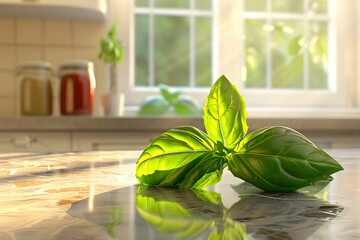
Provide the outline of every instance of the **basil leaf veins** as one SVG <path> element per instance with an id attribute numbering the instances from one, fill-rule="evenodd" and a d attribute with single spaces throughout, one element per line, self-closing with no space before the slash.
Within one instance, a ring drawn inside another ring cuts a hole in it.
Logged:
<path id="1" fill-rule="evenodd" d="M 204 109 L 204 125 L 209 135 L 215 142 L 220 141 L 227 149 L 233 149 L 242 139 L 245 135 L 248 129 L 246 118 L 247 113 L 245 107 L 245 102 L 243 97 L 239 93 L 235 86 L 230 83 L 225 76 L 221 76 L 212 88 L 208 97 L 207 98 Z"/>
<path id="2" fill-rule="evenodd" d="M 261 189 L 269 191 L 293 191 L 312 184 L 320 180 L 327 179 L 334 173 L 343 169 L 339 163 L 301 134 L 287 127 L 269 127 L 255 131 L 245 137 L 248 127 L 246 121 L 246 113 L 244 99 L 225 76 L 221 76 L 213 86 L 206 101 L 204 109 L 204 124 L 208 135 L 200 130 L 190 126 L 174 128 L 164 133 L 157 138 L 143 151 L 136 164 L 136 176 L 140 184 L 151 186 L 176 187 L 183 188 L 203 188 L 215 184 L 221 180 L 223 169 L 228 166 L 233 175 L 242 179 Z"/>
<path id="3" fill-rule="evenodd" d="M 213 158 L 214 143 L 205 133 L 200 130 L 193 127 L 179 127 L 170 130 L 161 135 L 152 142 L 144 151 L 140 157 L 136 165 L 137 169 L 136 176 L 141 184 L 152 186 L 179 187 L 194 188 L 201 188 L 215 184 L 221 180 L 222 172 L 225 165 L 218 157 Z"/>
<path id="4" fill-rule="evenodd" d="M 316 146 L 301 134 L 287 127 L 269 127 L 258 131 L 245 137 L 242 143 L 242 147 L 239 152 L 228 156 L 229 170 L 236 176 L 264 190 L 273 191 L 293 191 L 314 183 L 320 180 L 328 179 L 330 175 L 343 169 L 335 160 L 322 150 Z"/>

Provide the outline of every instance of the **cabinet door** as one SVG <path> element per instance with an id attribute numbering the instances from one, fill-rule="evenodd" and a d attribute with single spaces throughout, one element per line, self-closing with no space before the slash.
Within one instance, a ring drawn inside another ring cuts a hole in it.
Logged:
<path id="1" fill-rule="evenodd" d="M 119 132 L 73 132 L 73 151 L 87 151 L 120 150 L 142 150 L 149 145 L 152 140 L 161 134 L 161 132 L 152 132 L 148 131 L 144 132 L 129 131 L 123 131 Z"/>
<path id="2" fill-rule="evenodd" d="M 62 132 L 30 132 L 25 131 L 23 132 L 0 132 L 0 151 L 14 151 L 18 152 L 33 151 L 70 151 L 71 149 L 70 133 Z"/>

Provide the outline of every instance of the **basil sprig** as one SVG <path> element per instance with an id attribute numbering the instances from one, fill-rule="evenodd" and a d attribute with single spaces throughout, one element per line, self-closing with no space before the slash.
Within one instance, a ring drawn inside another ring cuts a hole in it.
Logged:
<path id="1" fill-rule="evenodd" d="M 164 133 L 157 138 L 143 151 L 136 164 L 136 176 L 140 184 L 151 186 L 190 188 L 202 188 L 213 185 L 221 180 L 223 169 L 227 166 L 234 176 L 238 177 L 252 184 L 261 189 L 269 191 L 293 191 L 306 186 L 311 185 L 320 180 L 328 179 L 330 175 L 343 169 L 339 163 L 301 134 L 289 128 L 280 126 L 263 128 L 245 136 L 248 129 L 246 121 L 246 112 L 244 99 L 239 93 L 235 86 L 231 84 L 225 76 L 221 76 L 213 86 L 207 99 L 204 109 L 204 124 L 208 135 L 197 128 L 188 126 L 175 128 Z"/>

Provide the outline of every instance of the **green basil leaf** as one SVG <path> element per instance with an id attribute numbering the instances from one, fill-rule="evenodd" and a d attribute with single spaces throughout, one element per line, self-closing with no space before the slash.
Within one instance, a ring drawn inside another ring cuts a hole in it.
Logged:
<path id="1" fill-rule="evenodd" d="M 179 97 L 175 103 L 174 102 L 174 107 L 177 114 L 181 115 L 194 116 L 198 116 L 202 115 L 202 111 L 200 107 L 197 103 L 195 99 L 194 99 L 189 96 L 179 96 Z"/>
<path id="2" fill-rule="evenodd" d="M 205 186 L 207 182 L 214 182 L 214 177 L 209 175 L 208 170 L 202 170 L 198 173 L 192 168 L 200 169 L 202 165 L 196 165 L 203 159 L 209 159 L 213 153 L 214 145 L 213 141 L 202 131 L 193 127 L 179 127 L 170 130 L 161 135 L 152 142 L 144 151 L 139 158 L 136 165 L 136 176 L 140 183 L 149 186 L 155 186 L 178 187 L 180 184 L 190 188 L 196 186 Z M 201 176 L 199 177 L 198 181 L 193 180 L 198 176 L 186 176 L 189 172 L 192 174 L 199 174 L 206 173 L 207 180 Z M 190 185 L 187 181 L 191 182 Z"/>
<path id="3" fill-rule="evenodd" d="M 178 98 L 181 92 L 181 90 L 180 89 L 171 87 L 164 84 L 160 84 L 159 87 L 164 98 L 172 105 L 174 105 Z"/>
<path id="4" fill-rule="evenodd" d="M 236 176 L 264 190 L 273 191 L 294 191 L 306 186 L 311 185 L 320 180 L 326 180 L 332 174 L 343 169 L 339 163 L 335 161 L 332 157 L 316 146 L 301 134 L 289 128 L 283 127 L 269 127 L 255 132 L 244 138 L 241 144 L 242 147 L 238 153 L 228 155 L 228 162 L 230 171 Z"/>
<path id="5" fill-rule="evenodd" d="M 236 146 L 234 150 L 236 151 L 234 152 L 240 152 L 244 147 L 244 146 L 248 141 L 248 140 L 252 139 L 260 133 L 265 131 L 273 127 L 266 127 L 261 129 L 260 129 L 253 132 L 249 134 Z"/>
<path id="6" fill-rule="evenodd" d="M 151 96 L 147 98 L 146 98 L 140 109 L 138 113 L 138 115 L 143 116 L 147 115 L 148 116 L 155 116 L 164 114 L 168 109 L 169 107 L 169 103 L 161 96 Z"/>
<path id="7" fill-rule="evenodd" d="M 243 139 L 248 129 L 246 118 L 247 113 L 245 107 L 245 102 L 243 97 L 239 93 L 235 86 L 230 83 L 225 76 L 221 76 L 213 86 L 208 97 L 207 97 L 204 109 L 204 121 L 205 127 L 209 135 L 213 140 L 215 142 L 220 141 L 227 149 L 234 149 L 237 144 Z"/>
<path id="8" fill-rule="evenodd" d="M 205 157 L 198 162 L 185 176 L 183 181 L 179 185 L 179 187 L 184 188 L 204 188 L 213 185 L 221 181 L 223 170 L 226 166 L 227 163 L 224 158 L 215 156 L 211 153 Z"/>

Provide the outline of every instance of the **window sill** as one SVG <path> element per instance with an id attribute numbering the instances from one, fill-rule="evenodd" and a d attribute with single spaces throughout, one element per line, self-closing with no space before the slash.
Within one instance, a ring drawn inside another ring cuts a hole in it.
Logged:
<path id="1" fill-rule="evenodd" d="M 247 108 L 248 113 L 248 117 L 256 119 L 258 118 L 262 119 L 267 118 L 273 118 L 294 119 L 360 119 L 360 109 L 353 109 L 347 108 L 349 109 L 339 108 Z"/>
<path id="2" fill-rule="evenodd" d="M 360 133 L 360 109 L 313 108 L 247 108 L 248 116 L 247 116 L 249 128 L 249 132 L 268 126 L 286 126 L 298 130 L 298 131 L 307 133 L 312 132 L 324 132 L 328 131 L 335 132 L 345 132 L 350 133 L 355 131 Z M 166 122 L 170 123 L 183 117 L 177 115 L 168 113 L 158 118 L 151 118 L 150 121 L 158 119 L 157 121 L 163 121 L 160 119 L 166 119 Z M 129 108 L 125 108 L 125 118 L 138 118 L 136 112 L 137 114 L 138 107 L 131 107 Z M 203 129 L 203 124 L 197 125 L 192 124 L 197 127 Z M 202 117 L 198 117 L 200 121 Z"/>
<path id="3" fill-rule="evenodd" d="M 356 109 L 332 108 L 266 108 L 250 107 L 246 109 L 248 113 L 247 117 L 250 119 L 360 119 L 360 109 Z M 125 106 L 124 117 L 138 117 L 137 114 L 139 107 L 135 106 Z M 175 117 L 179 118 L 179 115 L 172 113 L 167 113 L 162 117 L 166 118 L 168 117 L 172 118 Z"/>

